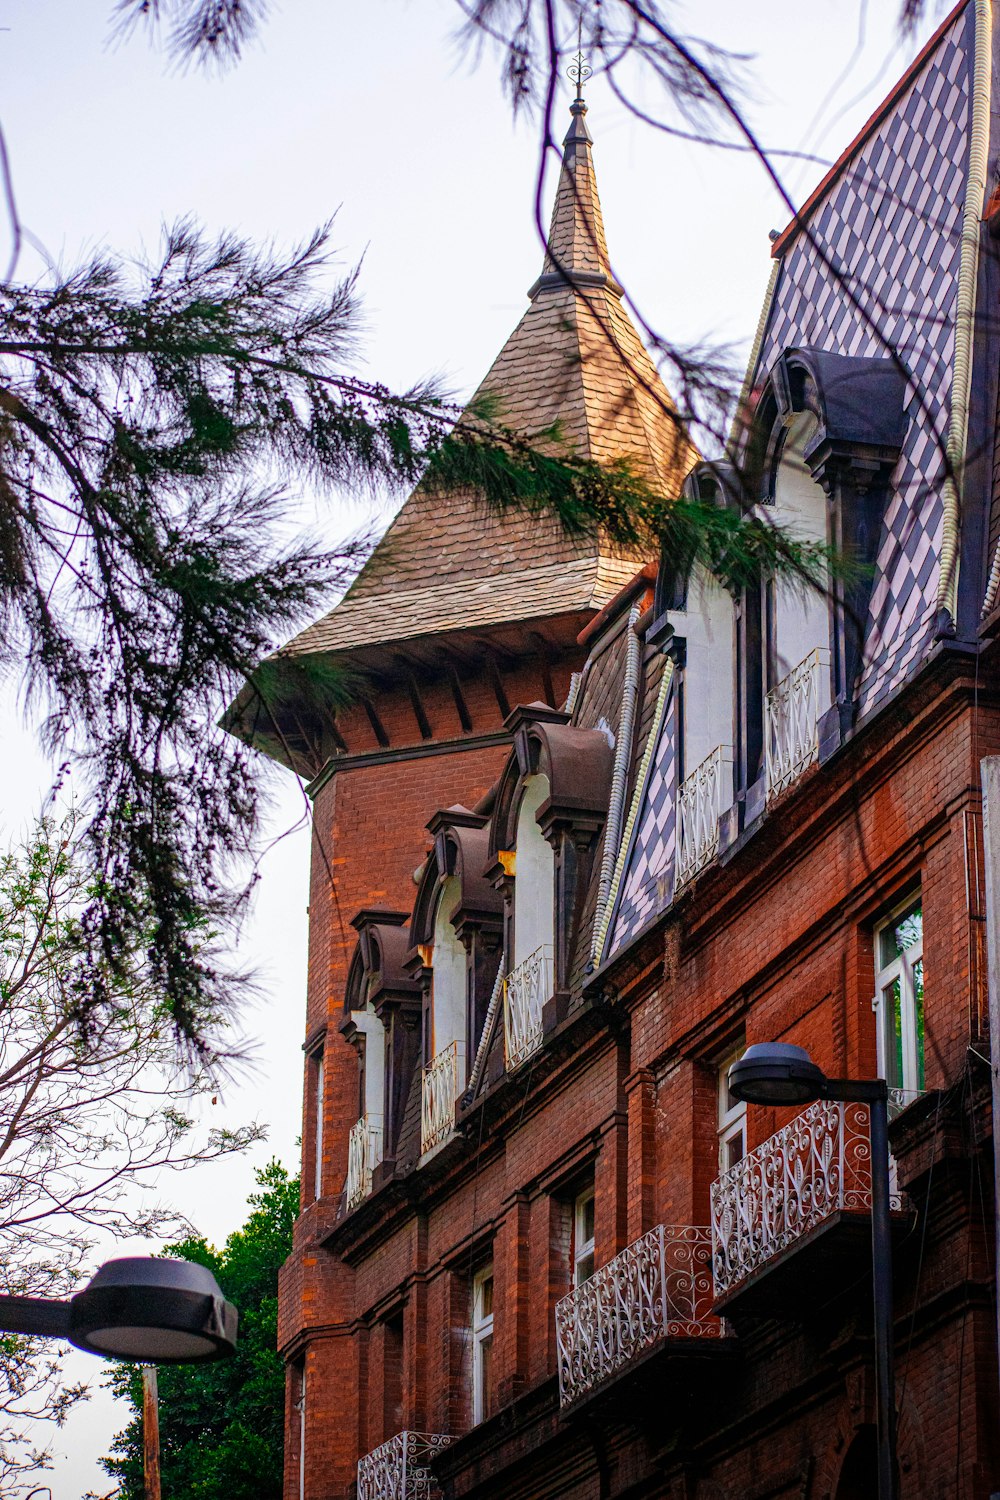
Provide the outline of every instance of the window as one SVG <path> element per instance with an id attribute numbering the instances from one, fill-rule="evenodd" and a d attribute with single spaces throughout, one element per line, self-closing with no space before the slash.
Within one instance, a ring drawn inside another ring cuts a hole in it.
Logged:
<path id="1" fill-rule="evenodd" d="M 591 1186 L 578 1194 L 573 1205 L 573 1216 L 571 1250 L 572 1272 L 572 1286 L 579 1287 L 595 1273 L 595 1189 Z"/>
<path id="2" fill-rule="evenodd" d="M 922 904 L 919 896 L 909 900 L 875 929 L 876 990 L 873 1005 L 877 1019 L 878 1072 L 892 1088 L 918 1092 L 924 1088 L 924 985 L 922 943 Z"/>
<path id="3" fill-rule="evenodd" d="M 472 1332 L 473 1336 L 473 1423 L 479 1423 L 489 1414 L 492 1403 L 493 1288 L 493 1268 L 491 1264 L 476 1275 L 473 1282 Z"/>
<path id="4" fill-rule="evenodd" d="M 316 1115 L 315 1134 L 316 1146 L 315 1150 L 316 1160 L 315 1181 L 313 1181 L 313 1196 L 320 1200 L 322 1196 L 322 1107 L 324 1107 L 324 1088 L 322 1088 L 322 1052 L 317 1052 L 315 1064 L 316 1072 Z"/>
<path id="5" fill-rule="evenodd" d="M 746 1154 L 746 1103 L 736 1099 L 730 1092 L 728 1081 L 729 1068 L 743 1055 L 744 1048 L 742 1044 L 725 1058 L 718 1071 L 718 1117 L 719 1167 L 720 1173 L 725 1173 L 740 1162 Z"/>

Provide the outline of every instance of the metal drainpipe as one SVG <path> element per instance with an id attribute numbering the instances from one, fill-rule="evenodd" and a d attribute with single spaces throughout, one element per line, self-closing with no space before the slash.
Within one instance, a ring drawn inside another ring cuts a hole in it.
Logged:
<path id="1" fill-rule="evenodd" d="M 634 629 L 641 612 L 636 603 L 629 614 L 627 650 L 621 711 L 615 748 L 611 788 L 593 930 L 591 959 L 596 960 L 612 880 L 621 840 L 625 797 L 634 731 L 639 682 L 641 643 Z"/>

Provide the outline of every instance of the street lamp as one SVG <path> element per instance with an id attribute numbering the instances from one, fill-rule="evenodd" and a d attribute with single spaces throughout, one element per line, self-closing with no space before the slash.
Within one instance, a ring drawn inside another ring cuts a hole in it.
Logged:
<path id="1" fill-rule="evenodd" d="M 206 1362 L 231 1356 L 235 1351 L 238 1316 L 236 1308 L 226 1300 L 209 1268 L 184 1260 L 130 1257 L 104 1263 L 83 1290 L 66 1300 L 0 1295 L 0 1329 L 7 1332 L 63 1338 L 85 1351 L 113 1358 L 153 1364 Z"/>
<path id="2" fill-rule="evenodd" d="M 892 1284 L 887 1082 L 881 1079 L 860 1080 L 828 1078 L 802 1048 L 789 1044 L 765 1043 L 751 1045 L 729 1071 L 728 1085 L 733 1097 L 751 1103 L 774 1105 L 806 1104 L 820 1098 L 840 1102 L 861 1102 L 868 1106 L 870 1130 L 872 1198 L 872 1244 L 878 1451 L 878 1500 L 897 1500 L 896 1423 L 892 1331 L 893 1288 Z"/>

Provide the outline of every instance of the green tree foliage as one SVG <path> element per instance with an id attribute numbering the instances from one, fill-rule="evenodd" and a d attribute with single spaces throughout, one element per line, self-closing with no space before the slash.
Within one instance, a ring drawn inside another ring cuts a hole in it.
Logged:
<path id="1" fill-rule="evenodd" d="M 212 1097 L 213 1081 L 204 1071 L 179 1070 L 170 1019 L 143 944 L 123 954 L 115 972 L 103 975 L 108 1000 L 82 1035 L 79 1020 L 84 1001 L 78 957 L 86 941 L 80 922 L 91 898 L 93 879 L 84 871 L 71 819 L 60 825 L 43 819 L 20 847 L 0 855 L 0 1290 L 7 1294 L 61 1297 L 70 1294 L 91 1258 L 98 1232 L 115 1238 L 172 1236 L 188 1230 L 187 1221 L 150 1194 L 166 1171 L 228 1155 L 262 1138 L 259 1127 L 208 1129 L 194 1123 L 192 1106 L 200 1096 Z M 0 1493 L 9 1498 L 33 1488 L 32 1475 L 48 1461 L 33 1416 L 60 1423 L 87 1388 L 62 1382 L 58 1350 L 49 1342 L 10 1334 L 0 1339 Z"/>
<path id="2" fill-rule="evenodd" d="M 249 1197 L 253 1209 L 242 1228 L 231 1234 L 220 1252 L 196 1236 L 169 1247 L 166 1253 L 208 1265 L 240 1314 L 238 1348 L 235 1358 L 210 1365 L 163 1366 L 158 1373 L 163 1500 L 280 1500 L 282 1488 L 284 1397 L 284 1366 L 276 1351 L 278 1270 L 292 1249 L 292 1227 L 299 1205 L 299 1186 L 275 1160 L 256 1174 L 260 1190 Z M 101 1460 L 106 1471 L 119 1482 L 121 1500 L 143 1500 L 142 1405 L 141 1374 L 137 1366 L 119 1366 L 111 1373 L 110 1386 L 131 1403 L 135 1416 L 114 1442 L 112 1456 Z"/>

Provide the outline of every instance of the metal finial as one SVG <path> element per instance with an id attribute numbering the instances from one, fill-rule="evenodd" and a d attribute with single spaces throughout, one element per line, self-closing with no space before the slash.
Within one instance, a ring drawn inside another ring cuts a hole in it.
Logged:
<path id="1" fill-rule="evenodd" d="M 582 15 L 578 24 L 578 50 L 566 71 L 568 76 L 577 86 L 577 98 L 582 100 L 584 84 L 592 75 L 593 70 L 585 60 L 582 50 Z"/>

